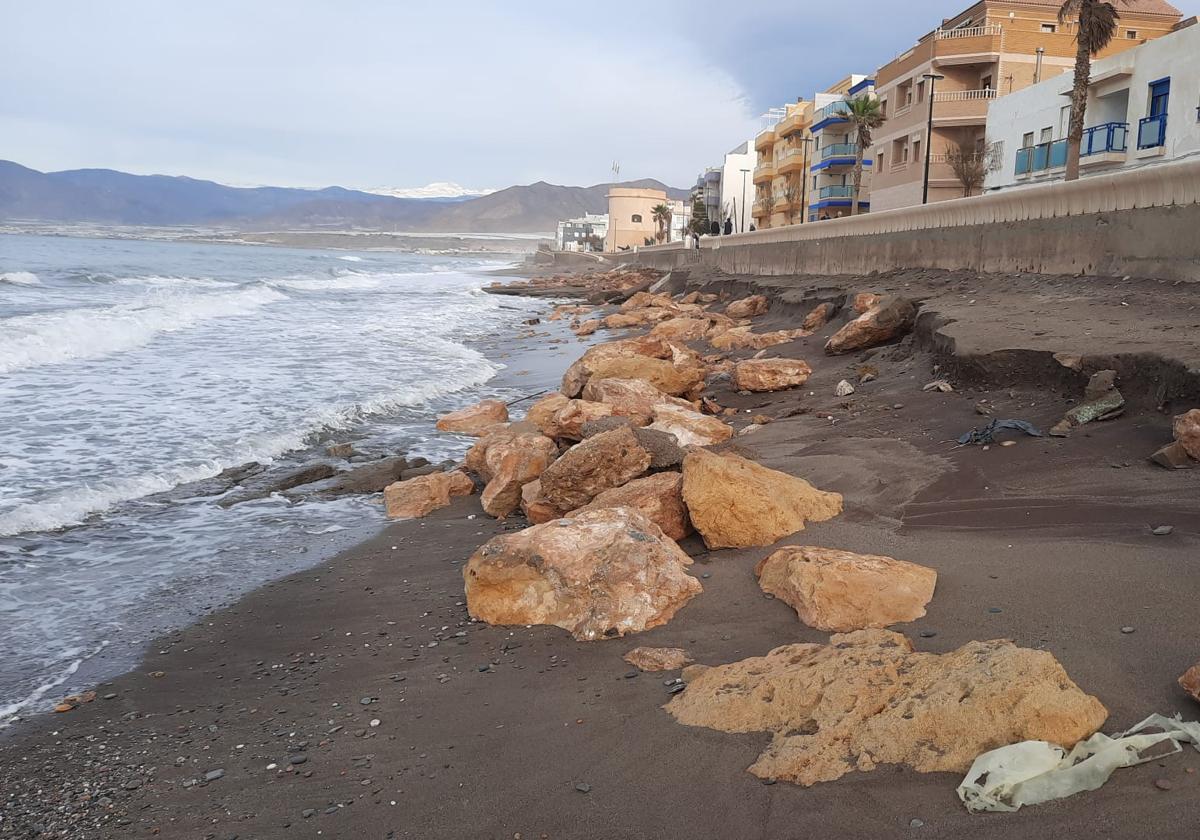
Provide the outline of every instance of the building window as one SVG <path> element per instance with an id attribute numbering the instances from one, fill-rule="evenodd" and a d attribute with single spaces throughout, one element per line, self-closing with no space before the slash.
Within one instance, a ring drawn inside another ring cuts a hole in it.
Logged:
<path id="1" fill-rule="evenodd" d="M 922 79 L 922 81 L 918 82 L 916 86 L 916 100 L 919 104 L 924 101 L 924 91 L 925 83 Z"/>
<path id="2" fill-rule="evenodd" d="M 1043 33 L 1055 33 L 1057 30 L 1057 25 L 1053 23 L 1040 23 L 1040 31 Z"/>
<path id="3" fill-rule="evenodd" d="M 633 214 L 631 220 L 632 223 L 642 223 L 643 219 L 641 214 Z"/>
<path id="4" fill-rule="evenodd" d="M 1129 29 L 1131 30 L 1126 30 L 1125 37 L 1131 40 L 1137 40 L 1139 36 L 1137 30 Z"/>
<path id="5" fill-rule="evenodd" d="M 1022 148 L 1031 148 L 1034 144 L 1034 132 L 1028 132 L 1023 135 L 1022 142 Z"/>

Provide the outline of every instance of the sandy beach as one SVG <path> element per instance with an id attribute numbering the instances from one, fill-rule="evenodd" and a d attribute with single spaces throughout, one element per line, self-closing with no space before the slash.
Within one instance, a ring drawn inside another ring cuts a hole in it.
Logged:
<path id="1" fill-rule="evenodd" d="M 96 688 L 97 699 L 65 714 L 44 714 L 0 735 L 0 837 L 25 838 L 608 838 L 961 838 L 1191 836 L 1200 813 L 1200 756 L 1191 750 L 1116 773 L 1101 790 L 1008 814 L 969 815 L 954 793 L 962 774 L 923 773 L 895 764 L 807 787 L 757 778 L 745 771 L 770 738 L 681 725 L 662 709 L 678 672 L 642 673 L 621 659 L 637 645 L 681 647 L 702 664 L 730 663 L 793 642 L 826 643 L 830 635 L 803 625 L 790 607 L 760 590 L 752 569 L 772 548 L 709 550 L 696 535 L 681 542 L 705 590 L 664 626 L 618 639 L 579 643 L 558 627 L 491 626 L 469 618 L 463 591 L 463 565 L 475 549 L 494 536 L 527 527 L 522 514 L 492 520 L 474 494 L 420 519 L 391 522 L 379 535 L 319 566 L 272 583 L 152 644 L 139 668 Z M 704 395 L 738 412 L 726 420 L 740 431 L 758 414 L 773 421 L 718 447 L 844 495 L 844 514 L 781 541 L 889 555 L 936 569 L 937 591 L 924 618 L 894 627 L 920 650 L 943 654 L 974 640 L 1005 639 L 1053 654 L 1073 681 L 1108 707 L 1105 732 L 1123 730 L 1155 712 L 1197 720 L 1200 708 L 1175 682 L 1200 656 L 1190 621 L 1200 586 L 1193 569 L 1200 546 L 1200 469 L 1167 471 L 1146 459 L 1171 438 L 1171 415 L 1200 405 L 1200 314 L 1188 285 L 1056 277 L 993 277 L 911 270 L 867 277 L 740 278 L 677 273 L 670 290 L 768 296 L 770 312 L 753 320 L 755 332 L 794 327 L 815 304 L 863 292 L 904 294 L 922 306 L 916 327 L 906 339 L 858 353 L 826 357 L 821 348 L 845 318 L 767 352 L 809 362 L 814 374 L 801 388 L 771 393 L 738 393 L 727 380 L 711 380 Z M 1088 377 L 1053 356 L 1078 356 L 1083 370 L 1111 366 L 1127 403 L 1123 416 L 1079 428 L 1069 439 L 1005 434 L 1014 446 L 957 446 L 956 437 L 995 418 L 1019 418 L 1048 429 L 1079 400 Z M 646 331 L 600 331 L 585 343 L 545 319 L 496 353 L 537 392 L 552 386 L 587 345 Z M 922 390 L 935 378 L 952 382 L 951 393 Z M 857 383 L 853 395 L 834 395 L 843 378 Z M 722 353 L 739 361 L 755 350 Z"/>

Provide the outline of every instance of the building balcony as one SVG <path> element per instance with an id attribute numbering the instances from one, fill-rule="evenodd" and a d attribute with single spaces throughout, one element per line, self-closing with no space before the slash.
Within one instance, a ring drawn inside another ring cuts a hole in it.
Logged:
<path id="1" fill-rule="evenodd" d="M 1128 138 L 1128 122 L 1111 122 L 1084 129 L 1080 150 L 1080 165 L 1084 168 L 1093 168 L 1107 165 L 1123 163 L 1126 157 Z"/>
<path id="2" fill-rule="evenodd" d="M 806 165 L 806 147 L 787 149 L 778 159 L 776 165 L 776 172 L 780 175 L 784 175 L 796 172 L 803 172 Z"/>
<path id="3" fill-rule="evenodd" d="M 802 108 L 795 111 L 780 121 L 775 128 L 776 136 L 782 138 L 803 132 L 808 126 L 808 119 L 805 112 Z"/>
<path id="4" fill-rule="evenodd" d="M 819 188 L 817 196 L 819 202 L 828 199 L 841 198 L 848 199 L 852 197 L 853 193 L 853 187 L 849 185 L 832 185 Z"/>
<path id="5" fill-rule="evenodd" d="M 990 57 L 998 58 L 1003 49 L 1003 28 L 998 24 L 946 30 L 938 30 L 934 33 L 933 48 L 933 57 L 937 65 L 970 64 L 977 63 Z"/>
<path id="6" fill-rule="evenodd" d="M 761 152 L 769 152 L 777 139 L 776 128 L 777 127 L 773 126 L 760 132 L 755 139 L 755 150 Z"/>
<path id="7" fill-rule="evenodd" d="M 775 177 L 776 171 L 774 162 L 770 160 L 765 160 L 757 165 L 753 171 L 752 178 L 753 183 L 757 184 L 764 182 L 768 182 Z"/>
<path id="8" fill-rule="evenodd" d="M 839 100 L 830 103 L 817 111 L 813 117 L 813 124 L 811 129 L 814 133 L 820 131 L 829 126 L 846 122 L 845 115 L 850 107 L 847 101 Z"/>
<path id="9" fill-rule="evenodd" d="M 936 125 L 983 125 L 986 121 L 989 103 L 998 96 L 996 89 L 988 89 L 940 91 L 934 92 L 933 116 Z M 927 113 L 925 109 L 927 105 L 921 104 L 917 106 L 923 114 Z"/>
<path id="10" fill-rule="evenodd" d="M 857 145 L 850 143 L 840 143 L 825 146 L 818 150 L 816 154 L 818 161 L 811 166 L 811 172 L 819 172 L 823 170 L 838 171 L 855 165 L 857 158 Z M 863 164 L 864 168 L 870 167 L 873 162 L 870 157 L 864 156 Z"/>
<path id="11" fill-rule="evenodd" d="M 1167 123 L 1167 113 L 1142 118 L 1138 123 L 1137 146 L 1139 150 L 1157 149 L 1165 146 L 1165 139 Z"/>
<path id="12" fill-rule="evenodd" d="M 1056 141 L 1042 143 L 1032 147 L 1026 147 L 1016 150 L 1015 173 L 1018 178 L 1023 178 L 1031 175 L 1042 174 L 1065 167 L 1067 158 L 1067 141 L 1064 139 Z"/>

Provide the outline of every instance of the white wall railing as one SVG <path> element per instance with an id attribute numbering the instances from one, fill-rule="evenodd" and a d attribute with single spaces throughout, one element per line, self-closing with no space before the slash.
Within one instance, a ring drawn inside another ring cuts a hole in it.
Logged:
<path id="1" fill-rule="evenodd" d="M 1001 34 L 1003 28 L 998 24 L 946 30 L 936 30 L 935 36 L 938 40 L 942 40 L 997 35 Z"/>
<path id="2" fill-rule="evenodd" d="M 953 91 L 935 91 L 934 96 L 934 102 L 947 102 L 981 100 L 989 100 L 997 98 L 997 90 L 988 88 L 984 89 Z"/>

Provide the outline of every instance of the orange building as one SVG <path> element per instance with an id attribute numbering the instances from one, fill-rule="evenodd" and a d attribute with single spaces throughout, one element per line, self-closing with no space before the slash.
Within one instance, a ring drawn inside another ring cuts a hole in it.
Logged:
<path id="1" fill-rule="evenodd" d="M 804 216 L 806 206 L 809 202 L 807 166 L 811 163 L 811 131 L 813 102 L 801 100 L 786 106 L 778 121 L 758 134 L 755 139 L 758 162 L 753 174 L 756 198 L 751 211 L 756 227 L 762 229 L 799 223 Z"/>
<path id="2" fill-rule="evenodd" d="M 925 153 L 930 152 L 929 202 L 964 196 L 966 188 L 949 163 L 950 153 L 965 145 L 996 166 L 1010 150 L 998 149 L 984 133 L 990 101 L 1073 69 L 1076 48 L 1073 24 L 1060 24 L 1056 16 L 1062 0 L 982 0 L 955 16 L 878 70 L 874 81 L 888 121 L 874 135 L 874 166 L 870 198 L 872 212 L 920 204 L 923 190 Z M 1170 33 L 1183 15 L 1164 0 L 1113 0 L 1120 17 L 1114 41 L 1097 57 L 1112 55 Z M 932 107 L 932 139 L 925 136 Z"/>

